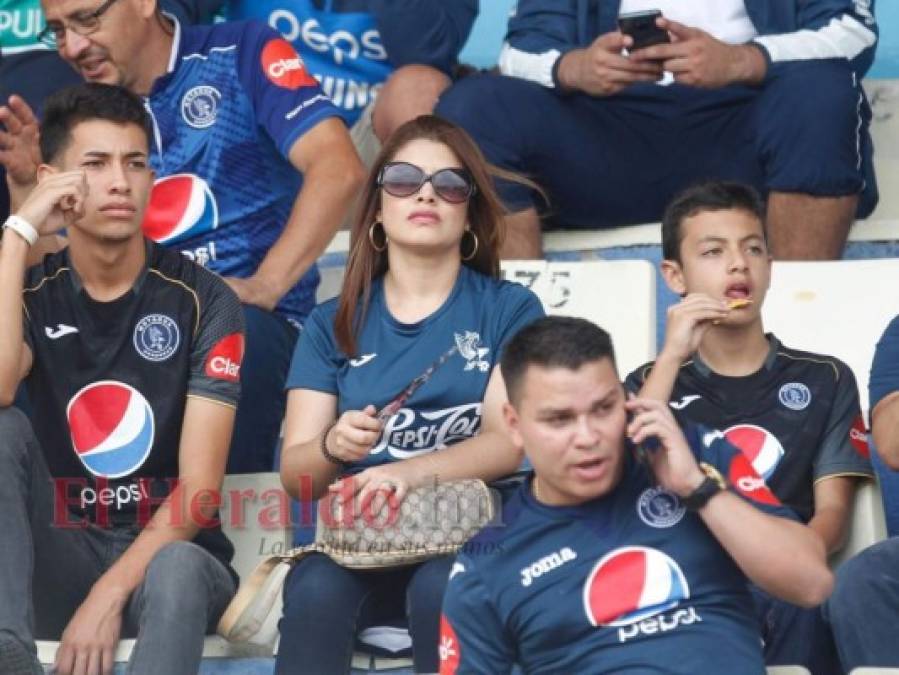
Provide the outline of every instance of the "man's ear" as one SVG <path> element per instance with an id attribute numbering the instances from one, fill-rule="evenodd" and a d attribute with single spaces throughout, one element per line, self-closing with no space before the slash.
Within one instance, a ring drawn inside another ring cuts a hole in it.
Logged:
<path id="1" fill-rule="evenodd" d="M 517 412 L 512 404 L 508 401 L 503 403 L 503 415 L 507 430 L 509 435 L 516 447 L 520 448 L 523 447 L 523 439 L 520 433 L 520 419 Z"/>
<path id="2" fill-rule="evenodd" d="M 676 261 L 670 260 L 663 260 L 660 265 L 660 271 L 669 289 L 677 295 L 682 297 L 686 295 L 687 291 L 683 272 L 681 264 Z"/>
<path id="3" fill-rule="evenodd" d="M 156 13 L 158 4 L 157 0 L 139 0 L 140 13 L 143 18 L 148 19 L 152 17 Z"/>
<path id="4" fill-rule="evenodd" d="M 37 171 L 36 177 L 38 182 L 41 182 L 47 178 L 60 172 L 60 170 L 56 167 L 52 165 L 43 163 L 38 166 Z"/>

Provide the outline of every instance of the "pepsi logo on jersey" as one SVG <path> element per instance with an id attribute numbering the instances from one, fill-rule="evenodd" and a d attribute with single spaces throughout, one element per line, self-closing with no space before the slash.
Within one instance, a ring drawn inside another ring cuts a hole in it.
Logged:
<path id="1" fill-rule="evenodd" d="M 119 381 L 105 380 L 86 385 L 72 397 L 67 406 L 67 416 L 73 448 L 79 460 L 90 473 L 97 477 L 116 478 L 132 474 L 143 464 L 149 455 L 153 444 L 155 429 L 155 421 L 153 411 L 148 401 L 139 391 L 127 384 Z"/>
<path id="2" fill-rule="evenodd" d="M 218 227 L 218 207 L 213 194 L 207 182 L 198 176 L 191 174 L 175 174 L 160 179 L 155 182 L 144 217 L 142 228 L 145 235 L 153 241 L 163 244 L 170 244 L 214 230 Z"/>
<path id="3" fill-rule="evenodd" d="M 276 38 L 269 41 L 264 47 L 261 54 L 261 66 L 267 78 L 274 84 L 280 87 L 293 90 L 308 86 L 317 86 L 317 80 L 306 71 L 305 65 L 294 47 L 286 40 L 282 38 Z"/>
<path id="4" fill-rule="evenodd" d="M 290 43 L 300 38 L 305 45 L 316 52 L 332 52 L 335 63 L 342 64 L 345 59 L 353 61 L 360 59 L 387 62 L 387 53 L 381 41 L 380 32 L 375 28 L 364 31 L 358 35 L 344 29 L 328 33 L 318 20 L 311 18 L 301 21 L 297 14 L 285 9 L 280 9 L 270 13 L 268 24 L 280 32 Z"/>
<path id="5" fill-rule="evenodd" d="M 693 607 L 681 608 L 666 614 L 691 597 L 689 587 L 680 566 L 664 552 L 649 547 L 629 546 L 615 549 L 604 556 L 591 571 L 584 584 L 583 597 L 584 610 L 592 625 L 618 627 L 618 641 L 623 643 L 636 637 L 674 630 L 680 626 L 703 621 Z"/>
<path id="6" fill-rule="evenodd" d="M 740 449 L 751 463 L 756 473 L 766 480 L 770 479 L 785 453 L 782 445 L 776 437 L 765 429 L 759 426 L 748 424 L 739 424 L 728 428 L 724 433 L 726 439 L 733 445 Z"/>
<path id="7" fill-rule="evenodd" d="M 428 452 L 475 435 L 480 427 L 481 415 L 481 402 L 464 404 L 448 408 L 428 411 L 418 411 L 408 408 L 402 408 L 385 422 L 380 442 L 369 451 L 372 456 L 386 451 L 395 458 L 404 459 Z"/>
<path id="8" fill-rule="evenodd" d="M 212 378 L 232 382 L 239 382 L 241 364 L 244 353 L 244 336 L 240 333 L 233 333 L 219 340 L 210 351 L 206 359 L 204 371 L 206 375 Z"/>

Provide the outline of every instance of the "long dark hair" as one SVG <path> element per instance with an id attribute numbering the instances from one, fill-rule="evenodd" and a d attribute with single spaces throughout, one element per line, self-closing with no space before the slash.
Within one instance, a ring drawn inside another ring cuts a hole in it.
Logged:
<path id="1" fill-rule="evenodd" d="M 467 133 L 452 123 L 432 115 L 423 115 L 407 122 L 398 128 L 385 143 L 372 166 L 362 193 L 350 238 L 351 244 L 346 267 L 346 274 L 339 298 L 335 324 L 335 336 L 338 345 L 347 356 L 355 356 L 356 339 L 368 309 L 372 281 L 387 271 L 388 259 L 386 249 L 376 250 L 369 240 L 368 232 L 381 208 L 381 191 L 376 181 L 382 169 L 409 142 L 422 139 L 438 142 L 448 147 L 470 174 L 476 186 L 475 193 L 468 202 L 467 222 L 479 241 L 475 255 L 462 263 L 475 270 L 493 277 L 499 277 L 499 252 L 504 233 L 505 212 L 493 184 L 493 177 L 524 183 L 536 189 L 530 181 L 488 164 L 477 146 Z M 466 255 L 470 250 L 470 237 L 463 237 L 459 247 L 466 246 Z"/>

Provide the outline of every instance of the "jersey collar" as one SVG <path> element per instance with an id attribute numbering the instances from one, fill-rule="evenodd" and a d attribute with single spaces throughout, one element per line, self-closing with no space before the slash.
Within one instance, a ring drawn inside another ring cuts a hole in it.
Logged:
<path id="1" fill-rule="evenodd" d="M 144 237 L 145 249 L 145 261 L 142 269 L 131 288 L 131 292 L 136 295 L 140 292 L 147 276 L 148 271 L 151 260 L 154 255 L 155 244 L 150 240 Z M 69 276 L 73 289 L 79 295 L 84 288 L 83 282 L 71 261 L 68 247 L 64 248 L 65 262 L 65 266 L 69 268 L 70 272 Z"/>
<path id="2" fill-rule="evenodd" d="M 779 340 L 771 333 L 767 333 L 766 337 L 769 343 L 769 351 L 763 364 L 759 371 L 748 376 L 751 377 L 761 371 L 770 372 L 774 366 L 780 345 Z M 691 359 L 691 366 L 702 377 L 707 378 L 716 374 L 701 358 L 697 351 Z"/>
<path id="3" fill-rule="evenodd" d="M 166 73 L 169 74 L 175 70 L 181 46 L 181 28 L 180 23 L 175 16 L 167 12 L 163 12 L 163 15 L 167 18 L 172 21 L 174 28 L 173 42 Z"/>

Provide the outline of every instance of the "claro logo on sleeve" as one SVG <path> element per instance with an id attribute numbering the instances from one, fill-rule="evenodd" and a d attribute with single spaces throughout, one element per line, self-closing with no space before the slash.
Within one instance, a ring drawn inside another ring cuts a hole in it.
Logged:
<path id="1" fill-rule="evenodd" d="M 261 66 L 266 76 L 271 82 L 280 87 L 293 90 L 306 86 L 317 86 L 317 81 L 308 72 L 303 61 L 294 47 L 287 41 L 282 38 L 277 38 L 269 41 L 264 47 L 261 54 Z"/>
<path id="2" fill-rule="evenodd" d="M 218 341 L 208 354 L 205 365 L 205 374 L 210 377 L 230 382 L 239 382 L 240 369 L 244 352 L 244 336 L 240 333 L 232 333 Z"/>

